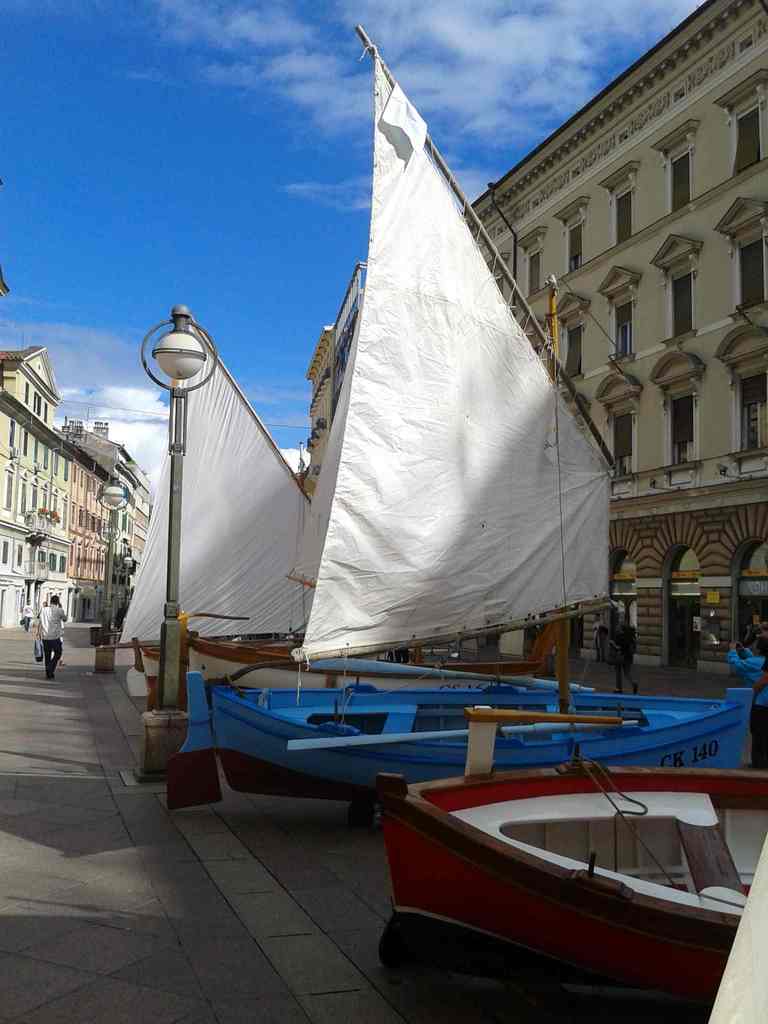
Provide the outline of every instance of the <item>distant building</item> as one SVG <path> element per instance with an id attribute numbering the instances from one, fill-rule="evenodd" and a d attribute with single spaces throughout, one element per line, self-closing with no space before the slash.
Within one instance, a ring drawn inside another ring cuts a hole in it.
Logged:
<path id="1" fill-rule="evenodd" d="M 21 608 L 27 603 L 37 606 L 54 594 L 58 595 L 64 608 L 71 610 L 72 585 L 69 575 L 70 458 L 60 437 L 52 427 L 60 396 L 46 347 L 34 346 L 23 349 L 0 351 L 0 626 L 18 626 Z"/>
<path id="2" fill-rule="evenodd" d="M 504 216 L 499 216 L 488 191 L 474 205 L 501 251 L 512 254 L 517 245 L 520 282 L 535 312 L 543 321 L 547 299 L 546 278 L 553 273 L 559 280 L 559 319 L 566 367 L 616 458 L 610 525 L 611 589 L 617 606 L 639 629 L 638 660 L 646 663 L 722 669 L 725 641 L 741 636 L 752 619 L 768 619 L 768 427 L 766 391 L 768 324 L 768 16 L 761 3 L 741 0 L 709 0 L 506 174 L 492 189 Z"/>
<path id="3" fill-rule="evenodd" d="M 332 421 L 338 404 L 363 293 L 365 276 L 365 264 L 357 263 L 334 324 L 323 328 L 313 354 L 307 373 L 307 379 L 312 383 L 312 396 L 309 410 L 312 427 L 307 443 L 307 448 L 310 454 L 310 463 L 305 475 L 305 490 L 311 495 L 314 491 L 321 468 Z"/>

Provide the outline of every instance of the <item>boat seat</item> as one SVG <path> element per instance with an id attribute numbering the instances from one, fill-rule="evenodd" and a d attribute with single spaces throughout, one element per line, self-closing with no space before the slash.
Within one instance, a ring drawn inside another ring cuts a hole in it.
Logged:
<path id="1" fill-rule="evenodd" d="M 738 893 L 743 891 L 740 877 L 719 825 L 706 826 L 691 824 L 678 820 L 677 825 L 678 831 L 695 889 L 699 893 L 708 888 L 724 888 Z"/>

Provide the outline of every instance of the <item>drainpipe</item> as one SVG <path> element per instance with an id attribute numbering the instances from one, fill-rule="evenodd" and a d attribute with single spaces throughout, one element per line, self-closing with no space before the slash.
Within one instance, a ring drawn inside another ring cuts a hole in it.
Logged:
<path id="1" fill-rule="evenodd" d="M 512 275 L 517 283 L 518 277 L 518 238 L 517 233 L 498 204 L 495 197 L 495 182 L 489 182 L 488 185 L 492 206 L 502 219 L 510 232 L 513 240 L 513 249 L 512 254 L 513 258 Z"/>

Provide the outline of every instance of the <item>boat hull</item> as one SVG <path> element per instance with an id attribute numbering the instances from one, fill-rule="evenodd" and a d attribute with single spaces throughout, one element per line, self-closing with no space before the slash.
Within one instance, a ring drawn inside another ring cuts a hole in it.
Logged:
<path id="1" fill-rule="evenodd" d="M 344 799 L 363 794 L 373 797 L 378 773 L 395 772 L 414 783 L 449 778 L 465 771 L 467 739 L 427 738 L 409 741 L 324 749 L 289 749 L 288 741 L 323 738 L 338 718 L 363 725 L 363 731 L 410 732 L 420 713 L 435 711 L 438 731 L 452 728 L 458 718 L 463 725 L 463 708 L 476 703 L 526 710 L 551 710 L 552 696 L 545 692 L 526 693 L 500 686 L 479 694 L 476 690 L 405 690 L 385 692 L 303 690 L 297 694 L 268 690 L 240 692 L 225 686 L 211 686 L 209 708 L 201 676 L 190 672 L 190 687 L 199 691 L 206 725 L 191 729 L 181 753 L 211 747 L 216 749 L 230 787 L 243 792 Z M 618 709 L 643 711 L 647 726 L 624 726 L 620 736 L 614 731 L 561 733 L 532 737 L 504 737 L 496 742 L 496 770 L 543 767 L 566 762 L 578 752 L 603 764 L 684 767 L 702 763 L 717 768 L 739 767 L 747 727 L 749 691 L 732 690 L 730 701 L 713 702 L 676 698 L 618 698 L 613 695 L 581 693 L 576 696 L 576 709 L 583 713 L 609 713 Z"/>
<path id="2" fill-rule="evenodd" d="M 544 958 L 544 963 L 591 976 L 594 982 L 609 980 L 625 986 L 655 990 L 696 1002 L 709 1003 L 715 995 L 738 924 L 738 914 L 671 904 L 671 908 L 598 875 L 542 864 L 457 821 L 447 808 L 463 807 L 464 779 L 440 784 L 449 796 L 441 808 L 429 802 L 430 785 L 405 788 L 390 777 L 379 788 L 384 808 L 384 834 L 391 876 L 395 916 L 382 942 L 384 963 L 411 958 L 477 974 L 508 975 L 519 971 L 522 957 Z M 616 785 L 623 790 L 663 789 L 711 793 L 713 802 L 733 800 L 736 806 L 768 807 L 768 779 L 754 773 L 623 771 L 616 773 Z M 591 780 L 562 778 L 554 772 L 521 773 L 494 776 L 490 800 L 504 800 L 506 781 L 513 780 L 519 792 L 556 793 L 590 791 Z"/>

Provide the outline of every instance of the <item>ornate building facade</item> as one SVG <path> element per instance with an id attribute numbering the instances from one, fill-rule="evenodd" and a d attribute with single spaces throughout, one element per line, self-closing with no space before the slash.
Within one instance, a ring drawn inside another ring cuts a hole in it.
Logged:
<path id="1" fill-rule="evenodd" d="M 503 177 L 474 204 L 501 251 L 517 257 L 519 281 L 536 315 L 545 319 L 548 275 L 559 280 L 558 310 L 565 365 L 615 457 L 610 526 L 611 589 L 615 607 L 639 628 L 639 662 L 725 669 L 723 648 L 755 619 L 768 620 L 768 329 L 768 13 L 757 0 L 709 0 Z"/>

